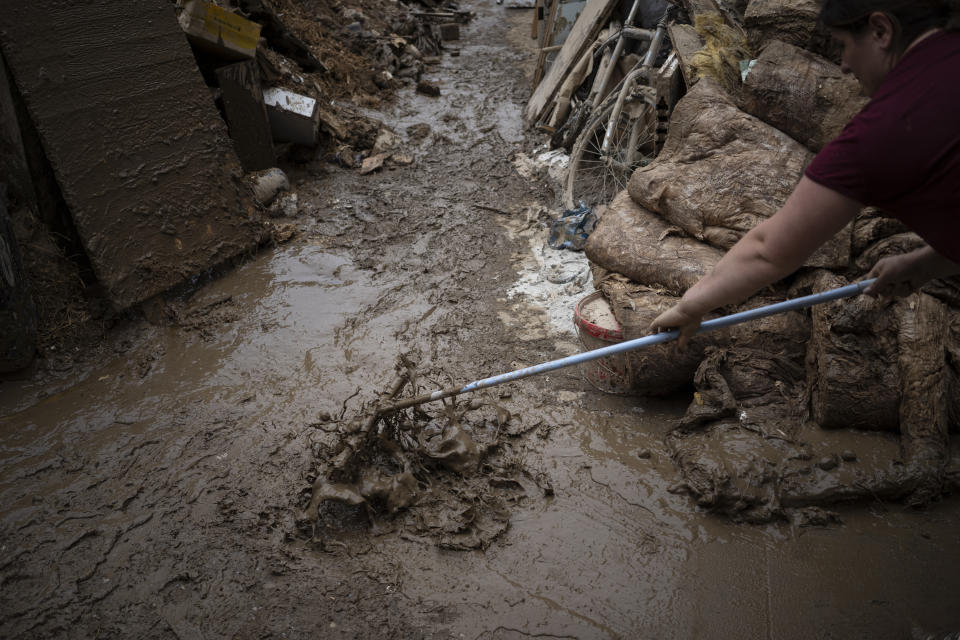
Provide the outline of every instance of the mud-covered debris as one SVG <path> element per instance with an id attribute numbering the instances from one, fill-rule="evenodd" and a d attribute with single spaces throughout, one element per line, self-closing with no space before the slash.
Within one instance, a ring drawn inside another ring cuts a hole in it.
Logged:
<path id="1" fill-rule="evenodd" d="M 268 208 L 267 212 L 270 217 L 295 217 L 299 210 L 299 200 L 296 193 L 285 193 L 275 200 L 272 205 Z"/>
<path id="2" fill-rule="evenodd" d="M 276 12 L 265 0 L 238 0 L 239 7 L 252 19 L 263 25 L 262 34 L 270 47 L 295 61 L 305 72 L 316 72 L 327 74 L 330 70 L 323 60 L 318 57 L 307 43 L 288 26 L 285 13 Z"/>
<path id="3" fill-rule="evenodd" d="M 388 127 L 382 126 L 378 132 L 371 151 L 371 155 L 375 155 L 396 150 L 402 143 L 401 138 Z"/>
<path id="4" fill-rule="evenodd" d="M 273 223 L 270 227 L 270 237 L 275 244 L 282 244 L 288 242 L 297 235 L 297 229 L 295 223 Z"/>
<path id="5" fill-rule="evenodd" d="M 274 140 L 280 142 L 290 142 L 306 146 L 312 146 L 316 144 L 320 120 L 318 108 L 318 101 L 312 97 L 277 87 L 264 90 L 263 97 Z"/>
<path id="6" fill-rule="evenodd" d="M 389 160 L 390 164 L 398 166 L 407 166 L 413 164 L 415 160 L 413 156 L 405 153 L 395 153 L 390 156 Z"/>
<path id="7" fill-rule="evenodd" d="M 217 296 L 210 300 L 203 300 L 191 303 L 176 301 L 167 303 L 165 312 L 172 322 L 182 330 L 189 332 L 195 332 L 205 341 L 210 341 L 214 339 L 217 331 L 224 325 L 240 319 L 240 312 L 237 304 L 232 295 Z"/>
<path id="8" fill-rule="evenodd" d="M 179 24 L 190 42 L 196 46 L 219 56 L 226 60 L 251 59 L 255 56 L 258 40 L 261 34 L 261 25 L 229 11 L 214 3 L 201 0 L 189 0 L 183 7 L 178 17 Z"/>
<path id="9" fill-rule="evenodd" d="M 418 142 L 426 138 L 431 132 L 431 126 L 426 123 L 420 123 L 409 126 L 406 131 L 406 132 L 410 140 L 414 142 Z"/>
<path id="10" fill-rule="evenodd" d="M 289 180 L 285 173 L 279 168 L 272 168 L 263 171 L 250 174 L 250 179 L 255 198 L 257 202 L 264 206 L 269 205 L 280 192 L 289 190 L 290 186 Z"/>
<path id="11" fill-rule="evenodd" d="M 685 350 L 678 352 L 670 345 L 657 345 L 627 353 L 617 365 L 618 370 L 626 371 L 626 379 L 630 391 L 639 395 L 652 396 L 669 394 L 689 385 L 703 356 L 704 349 L 715 342 L 717 333 L 697 335 Z M 677 299 L 653 288 L 634 284 L 618 274 L 608 274 L 594 284 L 602 291 L 623 331 L 624 339 L 629 340 L 647 335 L 649 323 L 661 313 L 675 304 Z"/>
<path id="12" fill-rule="evenodd" d="M 445 23 L 439 25 L 439 33 L 442 41 L 460 40 L 460 33 L 459 24 L 455 23 Z"/>
<path id="13" fill-rule="evenodd" d="M 790 520 L 796 527 L 820 527 L 839 524 L 842 522 L 838 513 L 817 507 L 806 507 L 806 508 L 790 510 L 788 514 Z"/>
<path id="14" fill-rule="evenodd" d="M 379 169 L 383 166 L 385 160 L 389 157 L 390 153 L 382 153 L 367 158 L 362 161 L 360 172 L 361 175 L 369 174 Z"/>
<path id="15" fill-rule="evenodd" d="M 366 520 L 373 531 L 400 529 L 405 535 L 431 538 L 441 547 L 455 549 L 484 548 L 509 527 L 509 505 L 553 494 L 548 476 L 528 471 L 509 445 L 511 413 L 495 403 L 474 398 L 467 402 L 448 402 L 437 407 L 418 406 L 360 422 L 336 422 L 340 440 L 331 448 L 324 451 L 311 491 L 311 501 L 300 516 L 301 527 L 320 540 L 336 535 L 352 519 Z M 407 386 L 401 376 L 390 395 L 396 401 L 398 388 Z M 352 513 L 332 506 L 335 502 L 352 506 Z M 416 382 L 416 371 L 409 367 L 404 375 Z M 415 396 L 419 389 L 411 382 L 408 390 Z"/>
<path id="16" fill-rule="evenodd" d="M 394 87 L 395 83 L 395 79 L 392 73 L 389 71 L 384 70 L 377 73 L 374 77 L 374 83 L 381 89 L 389 89 Z"/>
<path id="17" fill-rule="evenodd" d="M 421 80 L 417 85 L 417 92 L 426 95 L 434 97 L 439 97 L 441 94 L 440 88 L 435 84 L 429 81 Z"/>
<path id="18" fill-rule="evenodd" d="M 751 0 L 745 12 L 744 21 L 749 47 L 754 51 L 759 51 L 770 40 L 779 40 L 795 46 L 804 48 L 824 56 L 829 59 L 834 59 L 837 45 L 832 42 L 827 28 L 818 21 L 819 3 L 815 0 Z"/>
<path id="19" fill-rule="evenodd" d="M 832 455 L 828 455 L 820 458 L 817 463 L 817 467 L 825 471 L 829 471 L 834 469 L 838 467 L 838 462 L 836 457 Z"/>
<path id="20" fill-rule="evenodd" d="M 336 152 L 328 156 L 328 161 L 339 165 L 346 168 L 353 168 L 362 164 L 363 160 L 362 154 L 357 153 L 350 145 L 343 145 L 338 148 Z"/>

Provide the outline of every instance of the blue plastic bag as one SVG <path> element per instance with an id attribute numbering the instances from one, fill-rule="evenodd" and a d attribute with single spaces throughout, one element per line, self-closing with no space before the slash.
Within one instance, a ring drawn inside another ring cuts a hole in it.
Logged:
<path id="1" fill-rule="evenodd" d="M 548 239 L 548 245 L 554 248 L 582 251 L 587 239 L 596 227 L 597 219 L 591 208 L 580 202 L 580 206 L 574 209 L 565 210 L 560 217 L 551 223 Z"/>

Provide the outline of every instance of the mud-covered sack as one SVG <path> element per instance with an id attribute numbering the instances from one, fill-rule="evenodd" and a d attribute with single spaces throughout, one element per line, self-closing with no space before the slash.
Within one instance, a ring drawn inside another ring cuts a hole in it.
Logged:
<path id="1" fill-rule="evenodd" d="M 811 308 L 812 330 L 807 359 L 807 375 L 812 419 L 822 427 L 832 429 L 846 428 L 894 431 L 898 430 L 901 380 L 899 375 L 897 333 L 894 315 L 871 298 L 860 296 L 817 305 Z M 837 275 L 821 271 L 815 290 L 822 291 L 846 285 L 849 281 Z"/>
<path id="2" fill-rule="evenodd" d="M 615 197 L 602 216 L 595 230 L 586 243 L 585 254 L 594 263 L 608 270 L 622 274 L 633 281 L 654 288 L 662 288 L 671 295 L 681 295 L 714 267 L 722 256 L 722 251 L 690 237 L 677 227 L 637 204 L 623 191 Z"/>
<path id="3" fill-rule="evenodd" d="M 791 435 L 796 433 L 806 416 L 806 401 L 805 374 L 803 363 L 787 357 L 772 355 L 758 349 L 716 346 L 707 348 L 694 378 L 697 391 L 680 425 L 691 426 L 732 417 L 743 425 L 763 433 Z"/>
<path id="4" fill-rule="evenodd" d="M 797 452 L 793 443 L 806 418 L 803 368 L 798 363 L 754 349 L 709 347 L 696 373 L 694 398 L 677 428 L 669 433 L 666 440 L 673 459 L 683 475 L 686 489 L 699 505 L 735 518 L 761 522 L 770 520 L 780 512 L 778 483 L 786 461 Z"/>
<path id="5" fill-rule="evenodd" d="M 753 51 L 759 51 L 769 41 L 776 39 L 811 51 L 839 63 L 839 50 L 836 44 L 832 41 L 828 30 L 817 22 L 820 8 L 818 0 L 750 0 L 744 15 L 744 26 L 747 33 L 747 43 Z"/>
<path id="6" fill-rule="evenodd" d="M 861 93 L 859 83 L 851 76 L 843 74 L 838 66 L 816 54 L 778 40 L 773 40 L 766 44 L 744 80 L 740 102 L 744 110 L 789 135 L 813 151 L 818 151 L 828 142 L 837 136 L 848 122 L 868 101 Z"/>
<path id="7" fill-rule="evenodd" d="M 785 202 L 802 175 L 803 169 L 813 156 L 810 151 L 784 133 L 739 109 L 728 95 L 712 80 L 705 77 L 678 104 L 671 118 L 669 132 L 663 150 L 651 165 L 636 170 L 627 185 L 631 198 L 640 205 L 657 213 L 695 238 L 721 249 L 728 249 L 752 228 L 775 213 Z M 851 224 L 806 261 L 806 266 L 846 267 L 849 261 Z"/>
<path id="8" fill-rule="evenodd" d="M 878 209 L 871 207 L 866 207 L 855 216 L 852 241 L 852 255 L 855 260 L 872 245 L 881 240 L 899 234 L 910 231 L 902 222 Z"/>
<path id="9" fill-rule="evenodd" d="M 697 335 L 684 350 L 678 350 L 675 344 L 668 343 L 652 346 L 622 354 L 623 362 L 620 368 L 626 370 L 630 393 L 646 396 L 666 395 L 691 384 L 705 348 L 717 338 L 717 333 Z M 656 317 L 676 304 L 679 298 L 630 281 L 618 274 L 609 274 L 597 285 L 607 300 L 616 319 L 621 326 L 625 340 L 630 340 L 647 335 L 649 325 Z"/>
<path id="10" fill-rule="evenodd" d="M 764 353 L 768 357 L 782 358 L 799 365 L 804 364 L 811 333 L 811 323 L 807 313 L 803 311 L 790 311 L 757 319 L 730 327 L 727 332 L 729 344 L 732 348 L 752 350 Z M 749 300 L 725 313 L 735 313 L 773 304 L 783 302 L 787 296 L 779 297 L 755 296 Z M 798 297 L 791 294 L 789 297 Z"/>

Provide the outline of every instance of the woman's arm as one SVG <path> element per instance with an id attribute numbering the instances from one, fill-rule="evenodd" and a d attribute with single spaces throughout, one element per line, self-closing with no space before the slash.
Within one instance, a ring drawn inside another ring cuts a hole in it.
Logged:
<path id="1" fill-rule="evenodd" d="M 684 346 L 699 327 L 702 316 L 717 308 L 744 300 L 762 288 L 783 278 L 799 268 L 809 256 L 853 219 L 861 207 L 859 203 L 819 184 L 804 176 L 782 208 L 773 216 L 750 231 L 724 255 L 712 272 L 703 278 L 687 291 L 676 306 L 657 317 L 650 325 L 651 330 L 676 328 L 681 331 L 680 346 Z"/>

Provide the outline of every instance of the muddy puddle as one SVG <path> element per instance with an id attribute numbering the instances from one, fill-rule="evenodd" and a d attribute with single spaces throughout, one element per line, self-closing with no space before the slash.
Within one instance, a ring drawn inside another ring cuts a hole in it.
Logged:
<path id="1" fill-rule="evenodd" d="M 504 527 L 481 551 L 444 548 L 433 535 L 405 535 L 401 514 L 378 529 L 356 514 L 333 514 L 325 540 L 297 525 L 320 463 L 339 438 L 333 425 L 355 416 L 392 382 L 399 353 L 415 357 L 425 385 L 445 386 L 568 355 L 580 347 L 557 309 L 586 293 L 570 280 L 534 285 L 544 215 L 555 207 L 556 188 L 546 178 L 521 178 L 512 161 L 529 144 L 518 120 L 528 90 L 529 14 L 488 3 L 471 4 L 478 17 L 464 28 L 460 51 L 428 74 L 444 91 L 440 99 L 417 95 L 378 117 L 402 134 L 417 163 L 368 175 L 328 166 L 290 167 L 302 206 L 297 237 L 169 304 L 159 325 L 137 320 L 118 330 L 103 360 L 51 382 L 26 378 L 0 383 L 0 632 L 4 637 L 297 638 L 906 638 L 914 628 L 933 633 L 960 629 L 954 594 L 960 585 L 960 505 L 950 498 L 920 511 L 879 501 L 838 508 L 841 521 L 819 526 L 738 524 L 704 512 L 676 487 L 681 480 L 664 438 L 685 410 L 690 394 L 653 401 L 603 395 L 571 368 L 500 388 L 486 397 L 509 413 L 514 434 L 497 434 L 515 467 L 551 486 L 549 491 L 513 491 Z M 874 445 L 856 444 L 860 460 L 880 463 L 896 448 L 891 439 L 879 435 Z M 841 451 L 853 445 L 840 434 L 821 446 Z M 432 134 L 422 139 L 409 128 L 429 123 Z M 458 473 L 446 468 L 443 478 L 455 492 Z"/>

